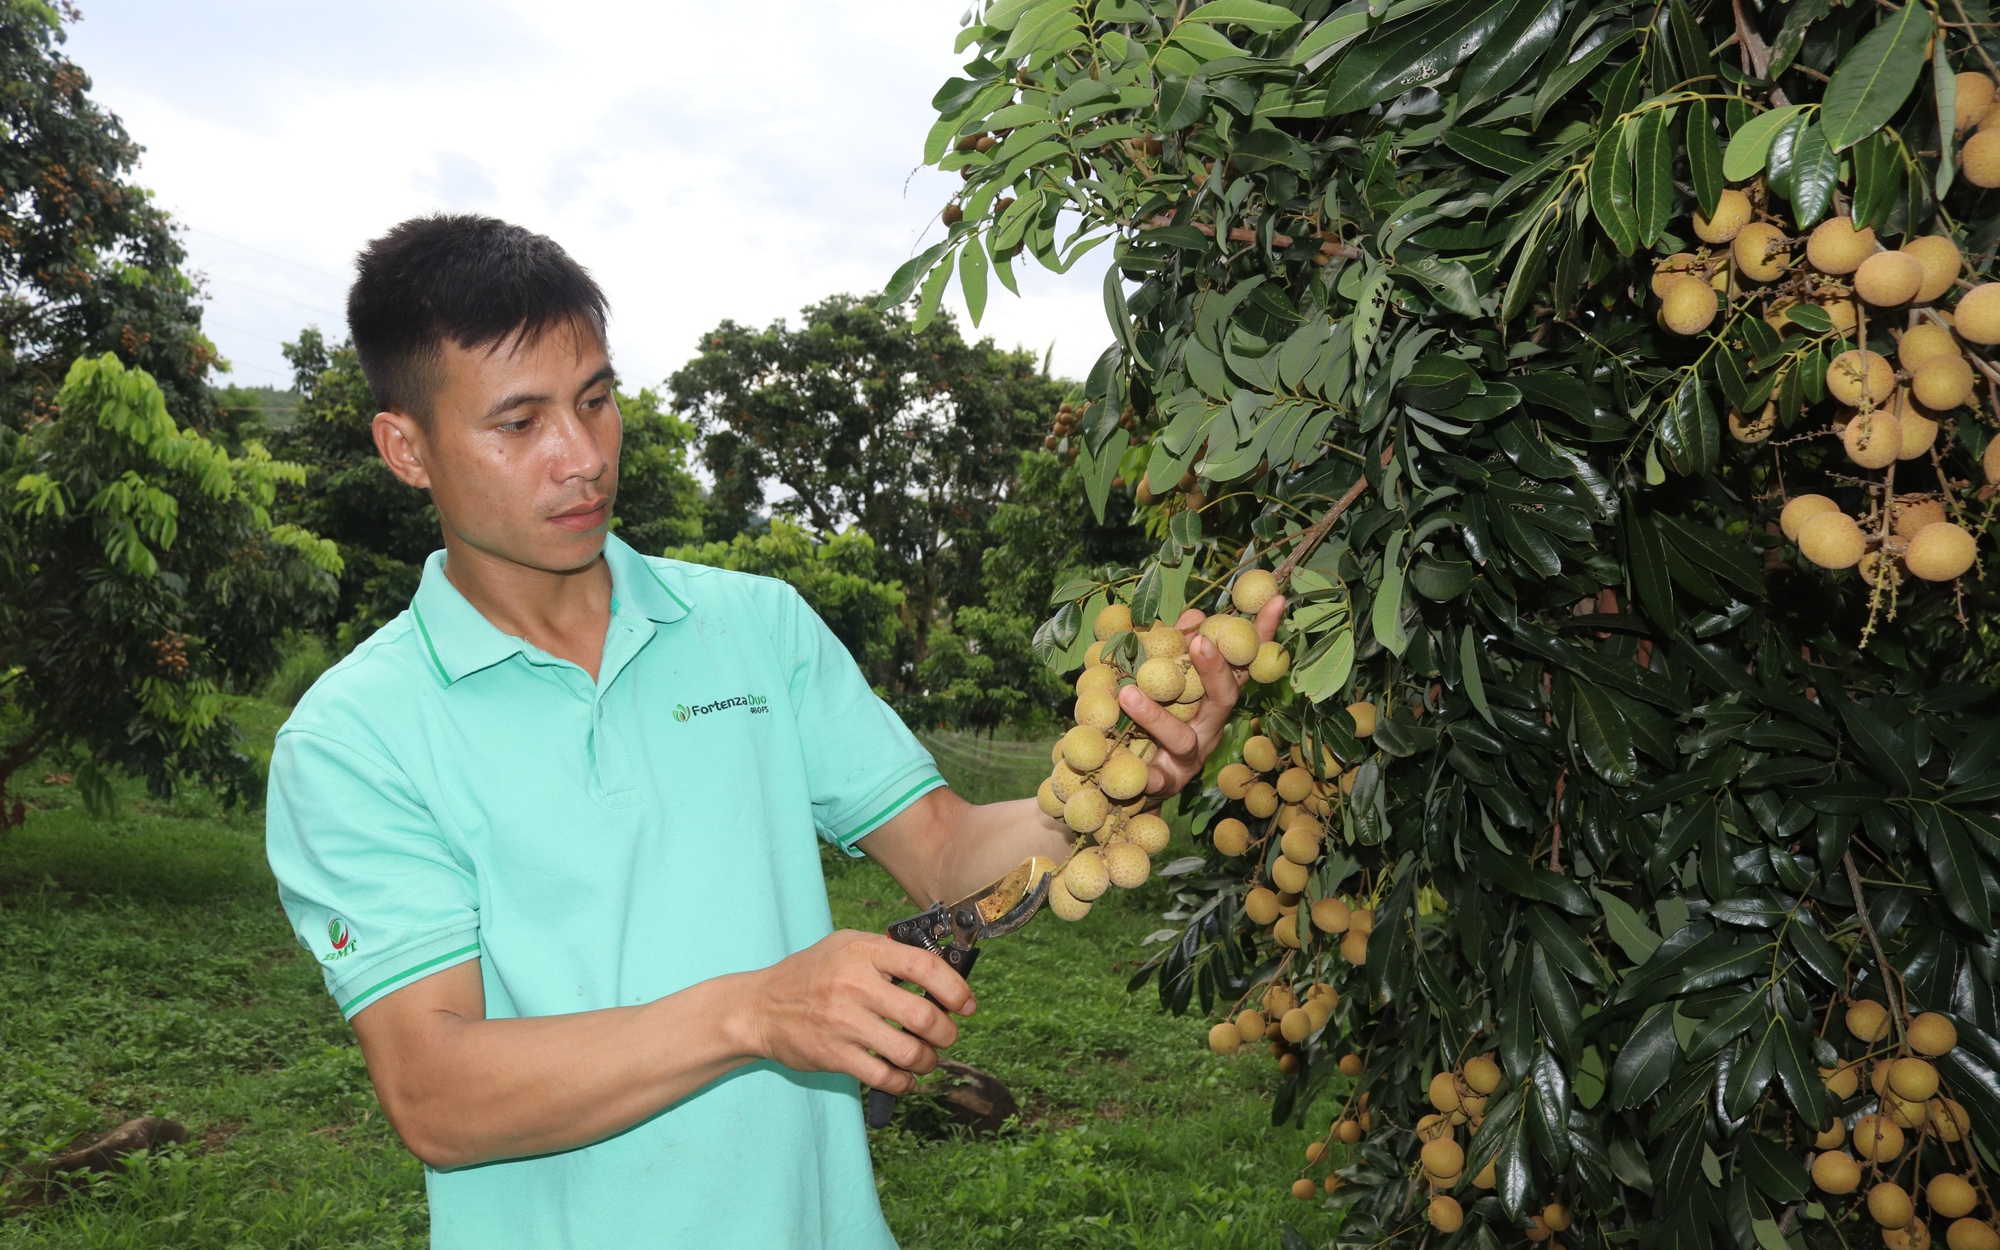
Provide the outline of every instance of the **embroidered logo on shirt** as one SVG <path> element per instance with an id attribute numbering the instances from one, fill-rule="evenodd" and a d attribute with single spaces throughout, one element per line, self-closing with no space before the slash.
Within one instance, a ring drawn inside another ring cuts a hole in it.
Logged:
<path id="1" fill-rule="evenodd" d="M 673 715 L 677 721 L 684 722 L 712 713 L 746 706 L 752 714 L 769 713 L 767 697 L 757 694 L 745 694 L 704 704 L 691 705 L 681 704 L 674 708 Z"/>
<path id="2" fill-rule="evenodd" d="M 358 944 L 352 932 L 340 917 L 334 916 L 328 920 L 328 936 L 331 948 L 330 953 L 321 957 L 324 962 L 333 962 L 355 952 Z"/>

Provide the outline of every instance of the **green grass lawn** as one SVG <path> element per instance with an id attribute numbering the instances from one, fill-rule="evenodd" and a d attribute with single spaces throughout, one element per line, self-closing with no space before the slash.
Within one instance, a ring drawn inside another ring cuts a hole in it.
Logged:
<path id="1" fill-rule="evenodd" d="M 224 811 L 200 792 L 160 804 L 128 786 L 119 815 L 99 821 L 83 811 L 73 789 L 35 767 L 24 790 L 33 808 L 26 828 L 0 835 L 0 1169 L 10 1173 L 79 1136 L 146 1113 L 186 1123 L 193 1140 L 53 1206 L 0 1214 L 0 1247 L 407 1247 L 427 1241 L 422 1170 L 386 1126 L 349 1031 L 325 996 L 315 964 L 293 943 L 262 856 L 260 812 Z M 1213 1059 L 1202 1045 L 1205 1022 L 1160 1015 L 1150 989 L 1130 998 L 1123 989 L 1167 901 L 1159 883 L 1108 900 L 1078 926 L 1045 917 L 992 947 L 977 968 L 981 1008 L 952 1054 L 1005 1080 L 1024 1108 L 1020 1127 L 986 1140 L 925 1140 L 897 1128 L 873 1135 L 880 1193 L 890 1224 L 906 1249 L 1033 1245 L 1040 1247 L 1277 1247 L 1280 1219 L 1291 1219 L 1315 1245 L 1329 1237 L 1335 1216 L 1286 1195 L 1305 1144 L 1299 1133 L 1268 1128 L 1269 1058 Z M 910 909 L 888 877 L 871 863 L 826 857 L 836 923 L 877 930 Z M 937 749 L 945 774 L 975 798 L 1000 797 L 1038 774 L 1015 747 L 953 743 Z M 263 749 L 285 713 L 272 703 L 245 703 L 240 718 Z"/>

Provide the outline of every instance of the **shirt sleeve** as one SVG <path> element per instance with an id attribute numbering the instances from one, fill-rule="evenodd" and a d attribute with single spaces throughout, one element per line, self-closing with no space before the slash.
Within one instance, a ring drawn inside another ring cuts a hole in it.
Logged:
<path id="1" fill-rule="evenodd" d="M 928 792 L 946 785 L 930 755 L 891 708 L 870 687 L 848 650 L 795 591 L 786 595 L 791 663 L 790 695 L 797 717 L 815 823 L 821 836 L 855 858 L 864 854 L 854 844 Z"/>
<path id="2" fill-rule="evenodd" d="M 309 731 L 286 730 L 279 735 L 273 752 L 267 807 L 267 855 L 279 885 L 280 898 L 298 940 L 319 962 L 328 989 L 347 1018 L 394 990 L 479 955 L 477 883 L 471 870 L 455 856 L 406 776 L 391 763 Z"/>

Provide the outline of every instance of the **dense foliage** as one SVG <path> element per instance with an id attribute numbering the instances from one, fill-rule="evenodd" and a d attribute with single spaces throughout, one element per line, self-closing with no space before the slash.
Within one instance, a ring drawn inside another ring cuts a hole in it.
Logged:
<path id="1" fill-rule="evenodd" d="M 1534 1240 L 1780 1249 L 1886 1240 L 1893 1250 L 1998 1245 L 1985 1178 L 2000 1139 L 2000 1029 L 1995 1010 L 2000 719 L 1959 605 L 1991 602 L 1979 578 L 1907 583 L 1893 520 L 1908 494 L 1984 534 L 1986 410 L 1934 411 L 1935 441 L 1887 471 L 1843 460 L 1829 368 L 1849 348 L 1895 355 L 1904 328 L 1948 322 L 1953 272 L 1931 306 L 1862 307 L 1838 266 L 1806 266 L 1801 231 L 1842 212 L 1892 246 L 1940 233 L 1978 270 L 2000 231 L 1977 138 L 1958 153 L 1958 92 L 1991 92 L 1994 67 L 1970 37 L 1984 5 L 1588 3 L 1568 0 L 1380 4 L 1000 0 L 975 8 L 957 46 L 974 59 L 939 91 L 925 159 L 964 176 L 940 240 L 897 272 L 884 303 L 916 296 L 922 327 L 956 275 L 974 319 L 1023 254 L 1058 272 L 1107 241 L 1115 258 L 1103 291 L 1114 340 L 1086 383 L 1088 407 L 1056 428 L 1101 515 L 1122 481 L 1142 500 L 1156 552 L 1069 582 L 1037 641 L 1057 671 L 1138 657 L 1133 634 L 1092 629 L 1105 602 L 1124 603 L 1141 629 L 1190 605 L 1223 611 L 1244 569 L 1268 565 L 1287 586 L 1290 673 L 1253 689 L 1192 810 L 1205 853 L 1183 862 L 1173 938 L 1143 971 L 1173 1011 L 1273 1009 L 1216 1038 L 1268 1037 L 1282 1068 L 1273 1112 L 1354 1145 L 1313 1152 L 1294 1189 L 1344 1207 L 1343 1244 Z M 1864 520 L 1871 578 L 1813 567 L 1777 532 L 1781 505 L 1806 489 Z M 1958 1043 L 1939 1054 L 1928 1024 L 1915 1030 L 1942 1086 L 1878 1086 L 1924 1011 L 1948 1017 Z M 1656 293 L 1717 272 L 1715 311 L 1685 338 L 1655 325 Z M 1971 1215 L 1929 1193 L 1912 1219 L 1858 1201 L 1889 1183 L 1906 1197 L 1942 1171 L 1976 1183 Z M 1754 256 L 1697 239 L 1731 189 L 1762 224 Z M 1810 1186 L 1852 1132 L 1868 1176 Z M 1918 412 L 1893 386 L 1859 402 L 1861 421 Z M 1960 309 L 1958 351 L 1988 380 L 1983 335 Z"/>
<path id="2" fill-rule="evenodd" d="M 75 363 L 48 416 L 31 424 L 1 468 L 13 489 L 0 539 L 0 669 L 7 701 L 8 741 L 0 762 L 0 789 L 18 767 L 46 751 L 80 752 L 87 795 L 105 794 L 104 771 L 115 764 L 164 794 L 181 778 L 197 778 L 238 797 L 255 779 L 221 695 L 251 687 L 276 664 L 279 623 L 308 623 L 329 608 L 340 563 L 332 545 L 297 527 L 272 523 L 269 511 L 277 484 L 301 474 L 255 445 L 238 457 L 174 420 L 154 379 L 108 355 Z"/>

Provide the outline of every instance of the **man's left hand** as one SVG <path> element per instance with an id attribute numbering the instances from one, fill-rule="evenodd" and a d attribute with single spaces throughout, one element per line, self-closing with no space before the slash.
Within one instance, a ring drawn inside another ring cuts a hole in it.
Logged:
<path id="1" fill-rule="evenodd" d="M 1159 748 L 1149 764 L 1147 796 L 1155 800 L 1176 793 L 1201 771 L 1237 702 L 1243 678 L 1226 662 L 1213 642 L 1197 632 L 1207 615 L 1189 608 L 1175 624 L 1188 638 L 1188 649 L 1194 670 L 1200 675 L 1205 693 L 1196 716 L 1184 723 L 1134 685 L 1126 685 L 1119 695 L 1120 707 Z M 1273 640 L 1286 608 L 1284 596 L 1275 596 L 1263 606 L 1254 620 L 1261 643 Z"/>

